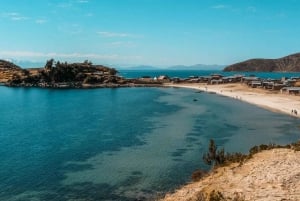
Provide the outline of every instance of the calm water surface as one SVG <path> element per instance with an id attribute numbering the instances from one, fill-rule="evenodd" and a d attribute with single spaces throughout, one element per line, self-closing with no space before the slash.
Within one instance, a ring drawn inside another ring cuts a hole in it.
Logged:
<path id="1" fill-rule="evenodd" d="M 196 93 L 192 90 L 169 88 L 132 88 L 81 90 L 65 90 L 12 88 L 0 87 L 0 194 L 0 200 L 134 200 L 138 199 L 145 200 L 164 192 L 169 191 L 189 181 L 191 173 L 197 168 L 207 168 L 202 161 L 202 154 L 206 150 L 209 139 L 214 138 L 218 145 L 224 147 L 228 151 L 237 151 L 246 152 L 254 145 L 264 143 L 276 143 L 285 144 L 299 139 L 299 120 L 288 116 L 273 113 L 242 102 L 213 94 L 201 93 Z"/>
<path id="2" fill-rule="evenodd" d="M 287 78 L 296 77 L 300 77 L 300 72 L 224 72 L 220 70 L 170 70 L 166 69 L 148 70 L 128 70 L 122 69 L 118 71 L 121 76 L 122 76 L 130 78 L 139 78 L 143 76 L 146 76 L 157 77 L 161 75 L 167 75 L 170 77 L 175 77 L 186 78 L 190 76 L 207 76 L 213 74 L 221 74 L 225 76 L 230 76 L 238 74 L 247 76 L 254 75 L 261 78 L 268 79 L 268 78 L 275 79 L 280 79 L 283 77 L 289 77 Z"/>

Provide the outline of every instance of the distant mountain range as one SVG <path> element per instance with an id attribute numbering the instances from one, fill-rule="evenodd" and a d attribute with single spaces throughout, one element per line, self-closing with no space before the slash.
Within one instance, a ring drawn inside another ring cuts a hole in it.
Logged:
<path id="1" fill-rule="evenodd" d="M 213 65 L 201 64 L 198 64 L 189 66 L 183 65 L 177 65 L 168 67 L 168 69 L 173 70 L 221 70 L 226 66 L 224 65 L 216 65 L 218 64 Z"/>
<path id="2" fill-rule="evenodd" d="M 201 64 L 197 64 L 195 65 L 188 66 L 186 65 L 177 65 L 166 67 L 158 67 L 154 66 L 142 65 L 130 67 L 120 67 L 120 69 L 141 70 L 221 70 L 226 66 L 224 65 L 209 65 Z"/>
<path id="3" fill-rule="evenodd" d="M 300 53 L 296 53 L 296 54 L 289 55 L 281 58 L 275 59 L 252 59 L 244 61 L 239 63 L 233 64 L 224 68 L 224 71 L 250 71 L 271 72 L 300 72 Z"/>

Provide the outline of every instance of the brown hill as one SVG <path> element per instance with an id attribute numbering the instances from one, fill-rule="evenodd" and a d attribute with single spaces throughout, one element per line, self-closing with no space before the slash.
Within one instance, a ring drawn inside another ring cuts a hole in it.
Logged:
<path id="1" fill-rule="evenodd" d="M 300 72 L 300 53 L 295 54 L 291 55 L 281 58 L 277 59 L 252 59 L 238 63 L 225 67 L 223 71 L 251 71 L 272 72 Z"/>
<path id="2" fill-rule="evenodd" d="M 0 60 L 0 69 L 3 70 L 9 70 L 11 69 L 18 70 L 22 69 L 20 67 L 8 61 L 2 60 Z"/>
<path id="3" fill-rule="evenodd" d="M 4 60 L 0 60 L 0 82 L 6 82 L 11 79 L 12 79 L 14 75 L 18 74 L 22 74 L 23 70 L 18 66 L 10 62 Z"/>

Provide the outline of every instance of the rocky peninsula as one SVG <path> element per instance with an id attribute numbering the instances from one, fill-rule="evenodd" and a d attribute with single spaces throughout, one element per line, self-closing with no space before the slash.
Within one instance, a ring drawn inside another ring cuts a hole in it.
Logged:
<path id="1" fill-rule="evenodd" d="M 144 82 L 143 80 L 135 79 L 127 79 L 117 75 L 118 71 L 116 69 L 101 65 L 95 65 L 91 62 L 87 60 L 82 63 L 71 63 L 56 61 L 53 59 L 49 59 L 46 63 L 44 67 L 38 68 L 32 68 L 24 69 L 8 61 L 0 60 L 0 83 L 3 85 L 13 87 L 30 87 L 53 88 L 89 88 L 112 87 L 148 86 L 159 86 L 163 83 L 159 81 Z"/>

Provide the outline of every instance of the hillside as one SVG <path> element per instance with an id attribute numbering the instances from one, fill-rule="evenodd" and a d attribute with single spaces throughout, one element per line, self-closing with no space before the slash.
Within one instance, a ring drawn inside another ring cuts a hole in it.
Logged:
<path id="1" fill-rule="evenodd" d="M 272 72 L 300 72 L 300 53 L 296 53 L 298 54 L 295 54 L 284 57 L 277 59 L 252 59 L 238 63 L 225 67 L 223 71 L 251 71 Z"/>
<path id="2" fill-rule="evenodd" d="M 21 75 L 23 74 L 23 70 L 18 66 L 10 62 L 4 60 L 0 60 L 0 82 L 7 82 L 7 81 L 12 79 L 14 75 Z"/>
<path id="3" fill-rule="evenodd" d="M 294 150 L 280 148 L 282 149 L 277 149 L 267 150 L 257 154 L 243 164 L 235 163 L 228 166 L 215 169 L 211 174 L 197 182 L 192 183 L 185 186 L 176 191 L 175 193 L 166 195 L 166 197 L 160 201 L 191 201 L 220 200 L 224 201 L 231 200 L 247 201 L 260 200 L 269 201 L 292 200 L 300 200 L 300 173 L 299 169 L 300 163 L 300 152 Z"/>

